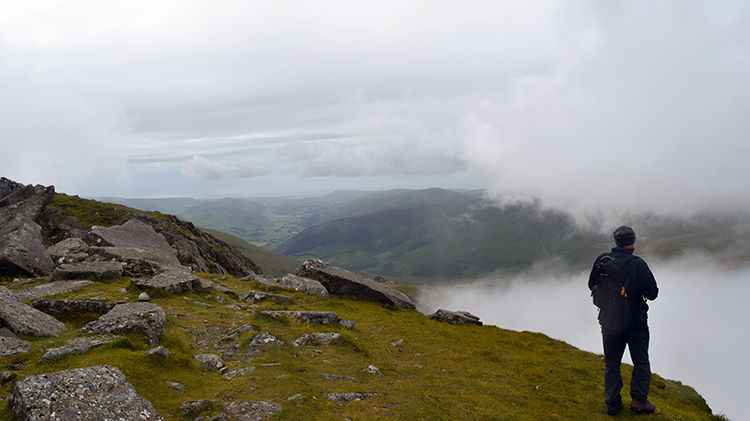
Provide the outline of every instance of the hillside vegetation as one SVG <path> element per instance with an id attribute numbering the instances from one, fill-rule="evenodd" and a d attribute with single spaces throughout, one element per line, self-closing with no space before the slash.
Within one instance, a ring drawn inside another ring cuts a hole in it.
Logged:
<path id="1" fill-rule="evenodd" d="M 257 246 L 247 242 L 236 236 L 219 231 L 210 229 L 202 229 L 213 236 L 231 245 L 260 266 L 264 275 L 274 277 L 278 277 L 293 272 L 300 265 L 300 261 L 286 256 L 280 253 Z"/>
<path id="2" fill-rule="evenodd" d="M 499 420 L 607 420 L 602 399 L 602 356 L 586 352 L 538 333 L 512 331 L 490 326 L 454 325 L 436 322 L 415 311 L 389 307 L 346 296 L 332 296 L 328 301 L 288 290 L 274 290 L 292 298 L 293 304 L 281 304 L 269 300 L 250 305 L 224 293 L 175 295 L 167 293 L 152 294 L 152 301 L 167 311 L 166 333 L 161 342 L 173 355 L 167 360 L 144 353 L 150 346 L 144 336 L 130 335 L 83 355 L 72 355 L 51 364 L 39 361 L 44 350 L 61 345 L 93 317 L 83 316 L 66 320 L 69 331 L 59 338 L 22 337 L 34 343 L 31 351 L 9 359 L 0 359 L 0 366 L 22 362 L 28 367 L 15 373 L 20 377 L 46 372 L 102 364 L 119 366 L 130 382 L 168 420 L 182 420 L 178 407 L 185 400 L 212 399 L 223 402 L 257 399 L 279 403 L 284 411 L 273 418 L 291 420 L 353 419 L 448 420 L 464 419 Z M 254 327 L 237 338 L 243 349 L 258 332 L 268 332 L 286 343 L 269 349 L 249 361 L 237 356 L 225 360 L 231 370 L 249 366 L 256 367 L 250 374 L 227 381 L 218 371 L 207 372 L 192 357 L 201 352 L 219 352 L 228 343 L 222 338 L 233 329 L 249 322 Z M 703 399 L 693 388 L 653 375 L 651 399 L 660 409 L 650 420 L 717 420 Z M 357 320 L 351 331 L 339 325 L 318 326 L 269 318 L 259 312 L 270 309 L 297 309 L 335 311 L 342 319 Z M 84 289 L 54 298 L 98 297 L 115 302 L 126 296 L 133 301 L 139 292 L 126 277 L 98 282 Z M 327 347 L 291 346 L 293 339 L 314 331 L 340 332 L 343 338 Z M 260 283 L 240 281 L 236 277 L 204 274 L 200 275 L 238 292 L 264 288 Z M 340 406 L 326 399 L 326 393 L 361 392 L 383 395 Z M 179 382 L 187 387 L 183 392 L 170 388 L 165 381 Z M 362 372 L 369 365 L 375 365 L 383 375 Z M 624 397 L 628 394 L 629 368 L 625 368 Z M 618 419 L 645 419 L 624 411 Z M 3 404 L 0 408 L 0 420 L 11 420 Z M 12 383 L 1 384 L 0 395 L 6 396 Z"/>

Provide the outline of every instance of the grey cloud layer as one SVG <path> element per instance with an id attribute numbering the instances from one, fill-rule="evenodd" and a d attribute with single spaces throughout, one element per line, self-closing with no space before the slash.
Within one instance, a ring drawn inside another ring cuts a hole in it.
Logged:
<path id="1" fill-rule="evenodd" d="M 258 168 L 274 168 L 265 183 L 288 182 L 288 173 L 301 177 L 327 176 L 335 189 L 335 178 L 400 176 L 405 187 L 414 176 L 467 177 L 505 198 L 541 197 L 547 203 L 583 211 L 604 206 L 636 210 L 678 211 L 741 207 L 750 204 L 746 158 L 750 148 L 744 138 L 750 125 L 745 116 L 750 105 L 746 74 L 750 73 L 748 7 L 739 2 L 661 2 L 657 4 L 545 1 L 516 3 L 439 1 L 354 3 L 316 2 L 285 3 L 229 2 L 208 6 L 201 2 L 86 2 L 56 7 L 19 4 L 8 6 L 0 30 L 0 84 L 24 87 L 6 90 L 1 109 L 15 112 L 14 127 L 2 126 L 2 142 L 25 144 L 7 166 L 9 173 L 28 180 L 60 183 L 60 173 L 71 191 L 91 190 L 92 171 L 88 165 L 72 165 L 63 171 L 51 139 L 97 159 L 63 154 L 71 162 L 106 162 L 97 174 L 119 179 L 118 172 L 131 173 L 132 184 L 154 171 L 223 180 L 241 175 L 259 175 Z M 37 150 L 34 162 L 21 151 Z M 99 22 L 84 18 L 89 15 L 103 16 Z M 195 163 L 194 154 L 210 162 Z"/>

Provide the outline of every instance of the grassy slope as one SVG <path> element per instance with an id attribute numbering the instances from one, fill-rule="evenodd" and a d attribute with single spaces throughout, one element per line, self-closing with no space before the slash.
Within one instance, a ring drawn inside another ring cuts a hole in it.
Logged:
<path id="1" fill-rule="evenodd" d="M 284 274 L 291 273 L 299 266 L 301 262 L 297 260 L 276 252 L 251 244 L 236 236 L 212 229 L 202 228 L 202 230 L 227 243 L 233 246 L 259 265 L 263 271 L 264 275 L 273 276 L 283 276 Z"/>
<path id="2" fill-rule="evenodd" d="M 251 310 L 235 310 L 201 295 L 153 294 L 152 301 L 166 309 L 168 320 L 162 344 L 173 353 L 168 361 L 144 354 L 149 347 L 145 338 L 133 335 L 80 356 L 69 356 L 53 364 L 41 365 L 42 346 L 51 348 L 76 335 L 75 330 L 94 317 L 82 317 L 66 321 L 70 331 L 59 338 L 24 338 L 33 342 L 32 351 L 12 359 L 0 359 L 0 368 L 12 362 L 23 362 L 30 367 L 18 373 L 21 377 L 39 373 L 102 364 L 118 365 L 137 390 L 168 420 L 181 420 L 177 409 L 183 401 L 195 399 L 242 400 L 249 399 L 274 400 L 285 411 L 274 419 L 303 420 L 338 419 L 376 420 L 381 419 L 426 420 L 482 419 L 487 420 L 608 419 L 602 400 L 602 358 L 538 333 L 519 332 L 486 326 L 457 326 L 436 322 L 415 311 L 391 308 L 339 295 L 325 301 L 299 293 L 282 292 L 293 297 L 294 304 L 259 303 L 257 310 L 287 308 L 336 311 L 341 318 L 358 320 L 352 331 L 339 326 L 316 326 L 270 319 Z M 243 364 L 237 359 L 226 360 L 231 369 L 249 365 L 257 367 L 250 375 L 228 381 L 216 372 L 206 372 L 191 359 L 194 354 L 214 351 L 210 340 L 201 347 L 200 340 L 219 337 L 234 327 L 249 322 L 258 328 L 239 337 L 244 346 L 259 331 L 268 331 L 287 343 Z M 723 419 L 712 415 L 702 398 L 691 388 L 653 375 L 651 399 L 660 411 L 651 417 L 635 416 L 624 410 L 619 419 L 688 420 Z M 93 285 L 58 298 L 72 298 L 93 293 L 109 300 L 134 299 L 139 293 L 125 277 Z M 345 337 L 341 343 L 319 348 L 319 354 L 310 347 L 296 348 L 288 344 L 296 337 L 312 331 L 336 331 Z M 386 395 L 340 407 L 324 398 L 328 392 L 378 392 Z M 202 274 L 238 291 L 262 288 L 260 284 Z M 356 377 L 357 381 L 323 379 L 319 375 L 325 373 Z M 188 386 L 182 393 L 166 387 L 164 380 L 176 381 Z M 372 363 L 382 370 L 383 376 L 367 374 L 361 371 Z M 297 392 L 306 396 L 302 402 L 286 400 Z M 629 372 L 626 368 L 623 395 L 628 396 Z M 0 396 L 6 396 L 12 385 L 0 385 Z M 0 408 L 0 420 L 9 420 L 4 404 Z M 390 343 L 399 339 L 405 340 L 397 346 Z M 235 301 L 225 295 L 229 305 Z M 207 309 L 197 303 L 211 304 Z"/>

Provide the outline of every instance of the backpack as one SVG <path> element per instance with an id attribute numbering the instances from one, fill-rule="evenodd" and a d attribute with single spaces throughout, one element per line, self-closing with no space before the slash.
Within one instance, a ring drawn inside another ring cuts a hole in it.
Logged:
<path id="1" fill-rule="evenodd" d="M 623 328 L 631 318 L 627 293 L 628 289 L 628 281 L 626 267 L 628 263 L 637 257 L 632 255 L 619 260 L 608 253 L 601 257 L 594 267 L 596 282 L 591 293 L 594 303 L 599 309 L 599 320 L 602 325 L 611 328 Z"/>

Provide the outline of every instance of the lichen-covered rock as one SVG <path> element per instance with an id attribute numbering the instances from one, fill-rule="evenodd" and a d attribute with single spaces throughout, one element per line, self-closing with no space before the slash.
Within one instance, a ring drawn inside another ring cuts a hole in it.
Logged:
<path id="1" fill-rule="evenodd" d="M 244 367 L 237 369 L 229 371 L 223 374 L 223 377 L 228 380 L 232 380 L 232 379 L 246 375 L 254 371 L 256 367 L 252 366 L 247 366 L 249 367 Z"/>
<path id="2" fill-rule="evenodd" d="M 211 289 L 221 292 L 230 296 L 234 298 L 239 298 L 238 294 L 233 290 L 229 288 L 223 286 L 213 281 L 201 280 L 202 289 L 206 290 Z"/>
<path id="3" fill-rule="evenodd" d="M 89 323 L 79 331 L 83 333 L 112 333 L 116 334 L 125 333 L 136 333 L 146 335 L 153 346 L 159 344 L 159 339 L 164 333 L 163 325 L 167 319 L 164 310 L 156 304 L 139 302 L 140 303 L 128 303 L 116 305 L 113 309 L 96 320 Z"/>
<path id="4" fill-rule="evenodd" d="M 148 355 L 153 355 L 158 356 L 163 358 L 167 358 L 171 357 L 171 352 L 162 346 L 158 346 L 150 349 L 146 351 Z"/>
<path id="5" fill-rule="evenodd" d="M 68 355 L 80 355 L 85 353 L 98 346 L 113 342 L 113 341 L 119 337 L 108 335 L 98 335 L 100 336 L 75 338 L 67 341 L 63 346 L 56 348 L 51 348 L 42 356 L 41 361 L 47 363 L 57 361 Z"/>
<path id="6" fill-rule="evenodd" d="M 348 393 L 330 393 L 326 394 L 327 399 L 335 403 L 340 406 L 343 406 L 353 401 L 359 401 L 384 395 L 380 393 L 356 393 L 350 392 Z"/>
<path id="7" fill-rule="evenodd" d="M 25 421 L 65 421 L 69 420 L 84 421 L 123 420 L 162 421 L 165 420 L 157 413 L 152 404 L 140 396 L 117 367 L 102 365 L 30 376 L 15 383 L 8 398 L 8 409 L 17 419 Z"/>
<path id="8" fill-rule="evenodd" d="M 197 400 L 185 401 L 179 406 L 179 410 L 183 418 L 187 420 L 194 420 L 206 413 L 216 412 L 220 407 L 219 403 L 215 400 L 203 399 Z M 203 419 L 208 419 L 204 417 L 200 417 Z"/>
<path id="9" fill-rule="evenodd" d="M 144 290 L 157 289 L 166 291 L 177 294 L 193 292 L 197 292 L 202 290 L 200 279 L 191 273 L 189 269 L 184 267 L 175 267 L 167 270 L 152 277 L 131 279 L 131 282 L 137 287 Z"/>
<path id="10" fill-rule="evenodd" d="M 233 402 L 226 406 L 226 410 L 231 420 L 238 421 L 259 421 L 273 416 L 282 412 L 282 408 L 278 404 L 271 402 L 248 400 L 250 401 Z"/>
<path id="11" fill-rule="evenodd" d="M 252 348 L 266 347 L 273 346 L 280 346 L 285 343 L 268 332 L 261 332 L 254 337 L 249 345 Z"/>
<path id="12" fill-rule="evenodd" d="M 261 313 L 274 318 L 287 318 L 302 322 L 325 325 L 338 322 L 339 319 L 337 314 L 333 312 L 321 311 L 304 311 L 282 310 L 278 310 L 274 311 L 261 311 Z"/>
<path id="13" fill-rule="evenodd" d="M 322 346 L 327 346 L 336 341 L 341 339 L 342 335 L 338 333 L 332 332 L 314 332 L 309 334 L 306 334 L 294 340 L 293 343 L 297 347 L 305 345 Z"/>
<path id="14" fill-rule="evenodd" d="M 199 363 L 207 369 L 211 371 L 220 369 L 226 365 L 224 363 L 218 355 L 207 353 L 199 354 L 192 357 Z"/>
<path id="15" fill-rule="evenodd" d="M 67 330 L 64 324 L 53 317 L 19 301 L 6 287 L 0 287 L 0 322 L 16 334 L 26 334 L 34 336 L 52 336 L 57 337 Z"/>
<path id="16" fill-rule="evenodd" d="M 169 244 L 163 235 L 157 232 L 149 225 L 136 219 L 132 219 L 120 225 L 108 227 L 92 227 L 85 239 L 89 245 L 103 247 L 115 247 L 125 249 L 143 250 L 148 252 L 147 258 L 156 262 L 164 267 L 173 266 L 180 266 L 175 251 Z"/>
<path id="17" fill-rule="evenodd" d="M 69 256 L 82 257 L 88 255 L 89 246 L 82 240 L 78 238 L 66 238 L 49 247 L 46 252 L 55 260 L 64 259 Z"/>
<path id="18" fill-rule="evenodd" d="M 52 280 L 95 278 L 99 280 L 120 277 L 123 273 L 122 263 L 109 261 L 95 261 L 89 262 L 65 263 L 57 266 L 52 275 Z"/>
<path id="19" fill-rule="evenodd" d="M 98 301 L 91 301 L 42 299 L 44 300 L 37 300 L 33 302 L 33 307 L 45 313 L 52 315 L 65 315 L 93 313 L 105 314 L 114 308 L 117 304 L 112 302 Z"/>
<path id="20" fill-rule="evenodd" d="M 270 279 L 262 277 L 258 277 L 255 279 L 269 287 L 272 286 L 295 290 L 310 295 L 317 296 L 323 299 L 328 299 L 329 294 L 325 287 L 321 283 L 316 280 L 291 274 L 288 274 L 280 278 Z"/>
<path id="21" fill-rule="evenodd" d="M 445 322 L 453 324 L 471 324 L 482 325 L 482 323 L 478 317 L 471 314 L 465 311 L 451 311 L 442 309 L 438 309 L 434 314 L 429 317 L 433 319 L 441 322 Z"/>
<path id="22" fill-rule="evenodd" d="M 401 308 L 414 309 L 415 305 L 408 296 L 384 284 L 363 277 L 355 273 L 331 265 L 319 259 L 309 259 L 294 271 L 296 275 L 313 279 L 319 281 L 329 293 L 334 294 L 352 295 L 365 300 L 394 305 Z"/>
<path id="23" fill-rule="evenodd" d="M 0 336 L 0 358 L 8 358 L 12 357 L 17 354 L 27 352 L 31 349 L 31 343 L 27 341 L 17 338 L 2 336 Z"/>
<path id="24" fill-rule="evenodd" d="M 55 295 L 74 291 L 94 284 L 94 281 L 82 280 L 76 281 L 56 281 L 40 285 L 15 292 L 14 295 L 20 300 L 37 300 L 41 298 Z"/>
<path id="25" fill-rule="evenodd" d="M 271 299 L 277 302 L 282 303 L 288 303 L 292 301 L 291 298 L 284 295 L 270 293 L 258 291 L 250 291 L 243 295 L 239 298 L 243 301 L 248 301 L 252 303 L 265 300 Z"/>

